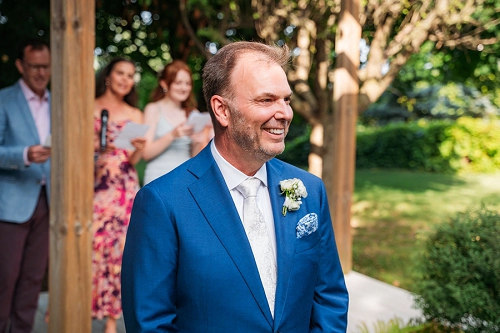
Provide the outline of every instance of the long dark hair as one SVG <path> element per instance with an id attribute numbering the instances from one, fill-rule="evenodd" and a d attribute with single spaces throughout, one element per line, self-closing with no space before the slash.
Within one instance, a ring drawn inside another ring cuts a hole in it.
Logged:
<path id="1" fill-rule="evenodd" d="M 116 64 L 122 62 L 126 62 L 131 64 L 135 67 L 134 62 L 124 58 L 119 57 L 111 60 L 109 64 L 99 71 L 96 78 L 95 93 L 95 99 L 103 95 L 107 89 L 106 82 L 107 77 L 110 75 Z M 134 107 L 137 107 L 138 101 L 138 95 L 134 85 L 130 92 L 124 97 L 124 101 L 128 104 Z"/>
<path id="2" fill-rule="evenodd" d="M 174 60 L 164 68 L 160 74 L 158 81 L 164 80 L 168 88 L 174 82 L 179 71 L 183 70 L 189 73 L 189 77 L 191 78 L 191 83 L 193 86 L 192 73 L 188 65 L 184 62 L 180 60 Z M 194 96 L 193 89 L 192 89 L 187 99 L 181 103 L 181 107 L 188 113 L 193 110 L 197 108 L 196 100 Z M 153 91 L 150 98 L 151 102 L 155 102 L 163 98 L 165 94 L 159 82 L 158 85 Z"/>

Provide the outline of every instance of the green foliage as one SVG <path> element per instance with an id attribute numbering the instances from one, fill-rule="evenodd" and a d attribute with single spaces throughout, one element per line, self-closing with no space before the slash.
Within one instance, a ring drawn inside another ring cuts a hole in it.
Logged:
<path id="1" fill-rule="evenodd" d="M 423 250 L 423 243 L 418 240 L 426 236 L 423 231 L 447 220 L 467 207 L 477 207 L 482 203 L 500 210 L 500 173 L 492 174 L 447 174 L 420 172 L 413 172 L 401 170 L 372 170 L 358 169 L 355 174 L 355 188 L 353 198 L 351 225 L 353 237 L 353 270 L 410 291 L 414 291 L 414 282 L 420 279 L 414 263 Z"/>
<path id="2" fill-rule="evenodd" d="M 379 321 L 374 325 L 374 330 L 370 330 L 366 324 L 361 325 L 356 332 L 359 333 L 368 333 L 372 331 L 376 333 L 410 333 L 423 332 L 426 325 L 418 322 L 419 321 L 412 320 L 406 323 L 400 318 L 396 317 L 397 318 L 392 319 L 387 322 Z"/>
<path id="3" fill-rule="evenodd" d="M 366 324 L 361 325 L 355 333 L 368 333 L 372 332 L 377 333 L 464 333 L 460 328 L 452 327 L 443 324 L 435 321 L 411 320 L 405 324 L 401 319 L 396 317 L 397 318 L 392 319 L 387 322 L 379 321 L 374 325 L 373 324 L 374 330 L 369 330 Z"/>
<path id="4" fill-rule="evenodd" d="M 15 60 L 19 42 L 29 38 L 39 38 L 48 43 L 50 42 L 50 0 L 44 0 L 35 1 L 29 0 L 2 0 L 0 4 L 0 88 L 13 84 L 20 76 L 15 66 Z"/>
<path id="5" fill-rule="evenodd" d="M 445 85 L 441 84 L 431 84 L 431 81 L 420 81 L 413 87 L 403 95 L 395 93 L 394 89 L 390 89 L 385 92 L 378 101 L 369 107 L 360 117 L 360 121 L 365 124 L 384 124 L 393 121 L 406 121 L 419 119 L 423 118 L 428 119 L 456 119 L 460 117 L 472 117 L 485 118 L 495 116 L 500 116 L 500 107 L 494 104 L 495 100 L 489 95 L 485 95 L 476 88 L 472 86 L 467 86 L 461 83 L 449 82 Z"/>
<path id="6" fill-rule="evenodd" d="M 139 101 L 138 106 L 142 111 L 146 104 L 150 102 L 149 98 L 152 92 L 157 85 L 158 81 L 156 76 L 150 72 L 145 72 L 141 77 L 141 79 L 136 87 L 138 94 L 140 98 Z"/>
<path id="7" fill-rule="evenodd" d="M 301 116 L 297 114 L 295 114 L 288 132 L 285 143 L 285 150 L 282 154 L 278 155 L 278 158 L 293 165 L 306 170 L 308 166 L 308 157 L 310 150 L 310 138 L 311 128 Z"/>
<path id="8" fill-rule="evenodd" d="M 422 275 L 422 279 L 416 283 L 417 305 L 422 309 L 425 316 L 428 320 L 432 320 L 452 326 L 459 327 L 467 332 L 494 332 L 500 330 L 500 217 L 499 212 L 485 207 L 479 209 L 466 211 L 455 216 L 449 222 L 440 224 L 434 228 L 434 233 L 425 241 L 425 254 L 421 258 L 419 265 Z"/>
<path id="9" fill-rule="evenodd" d="M 500 84 L 498 57 L 499 46 L 494 44 L 487 47 L 489 52 L 476 50 L 466 50 L 455 48 L 437 48 L 435 42 L 427 41 L 422 46 L 419 52 L 412 55 L 392 84 L 393 87 L 398 90 L 401 95 L 405 95 L 415 87 L 418 82 L 425 82 L 431 85 L 438 84 L 445 82 L 465 83 L 466 85 L 475 87 L 484 94 L 490 96 L 494 96 L 495 87 Z M 489 13 L 491 8 L 484 9 L 484 13 Z"/>
<path id="10" fill-rule="evenodd" d="M 381 127 L 359 127 L 357 139 L 356 164 L 357 168 L 390 168 L 449 173 L 464 172 L 492 172 L 500 170 L 500 123 L 496 120 L 488 120 L 463 117 L 455 121 L 421 121 L 406 123 L 394 123 Z"/>

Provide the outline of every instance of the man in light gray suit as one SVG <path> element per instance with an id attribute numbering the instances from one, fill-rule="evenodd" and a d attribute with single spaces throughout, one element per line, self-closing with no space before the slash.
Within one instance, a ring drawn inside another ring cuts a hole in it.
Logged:
<path id="1" fill-rule="evenodd" d="M 48 45 L 38 40 L 27 40 L 21 44 L 15 64 L 22 78 L 12 86 L 0 90 L 0 333 L 27 333 L 31 332 L 42 282 L 47 267 L 49 244 L 49 211 L 48 204 L 50 180 L 50 148 L 44 146 L 50 135 L 50 95 L 47 88 L 50 77 L 50 53 Z"/>

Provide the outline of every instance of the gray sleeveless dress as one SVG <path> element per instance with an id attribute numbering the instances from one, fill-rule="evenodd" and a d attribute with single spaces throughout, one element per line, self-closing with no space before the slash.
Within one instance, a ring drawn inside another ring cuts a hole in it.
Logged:
<path id="1" fill-rule="evenodd" d="M 144 176 L 144 185 L 172 170 L 187 160 L 191 157 L 191 137 L 185 136 L 176 139 L 158 156 L 147 163 Z M 173 130 L 175 128 L 162 116 L 160 116 L 157 126 L 154 140 L 155 140 Z"/>

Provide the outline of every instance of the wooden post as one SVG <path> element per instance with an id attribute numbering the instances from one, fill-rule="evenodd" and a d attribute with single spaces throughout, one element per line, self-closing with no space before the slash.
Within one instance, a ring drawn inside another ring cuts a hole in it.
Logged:
<path id="1" fill-rule="evenodd" d="M 75 333 L 91 333 L 91 230 L 93 199 L 93 126 L 94 84 L 93 55 L 95 35 L 94 1 L 82 0 L 51 0 L 51 42 L 52 72 L 51 88 L 52 94 L 52 120 L 51 131 L 52 135 L 50 225 L 49 294 L 49 332 L 54 333 L 68 332 Z"/>
<path id="2" fill-rule="evenodd" d="M 350 223 L 351 215 L 351 206 L 354 183 L 356 139 L 357 104 L 359 89 L 357 73 L 359 66 L 359 45 L 361 37 L 361 27 L 359 23 L 359 0 L 341 0 L 341 9 L 336 40 L 336 68 L 334 74 L 334 120 L 333 175 L 333 195 L 330 199 L 330 205 L 332 212 L 332 217 L 340 259 L 345 274 L 352 270 L 352 239 Z"/>

